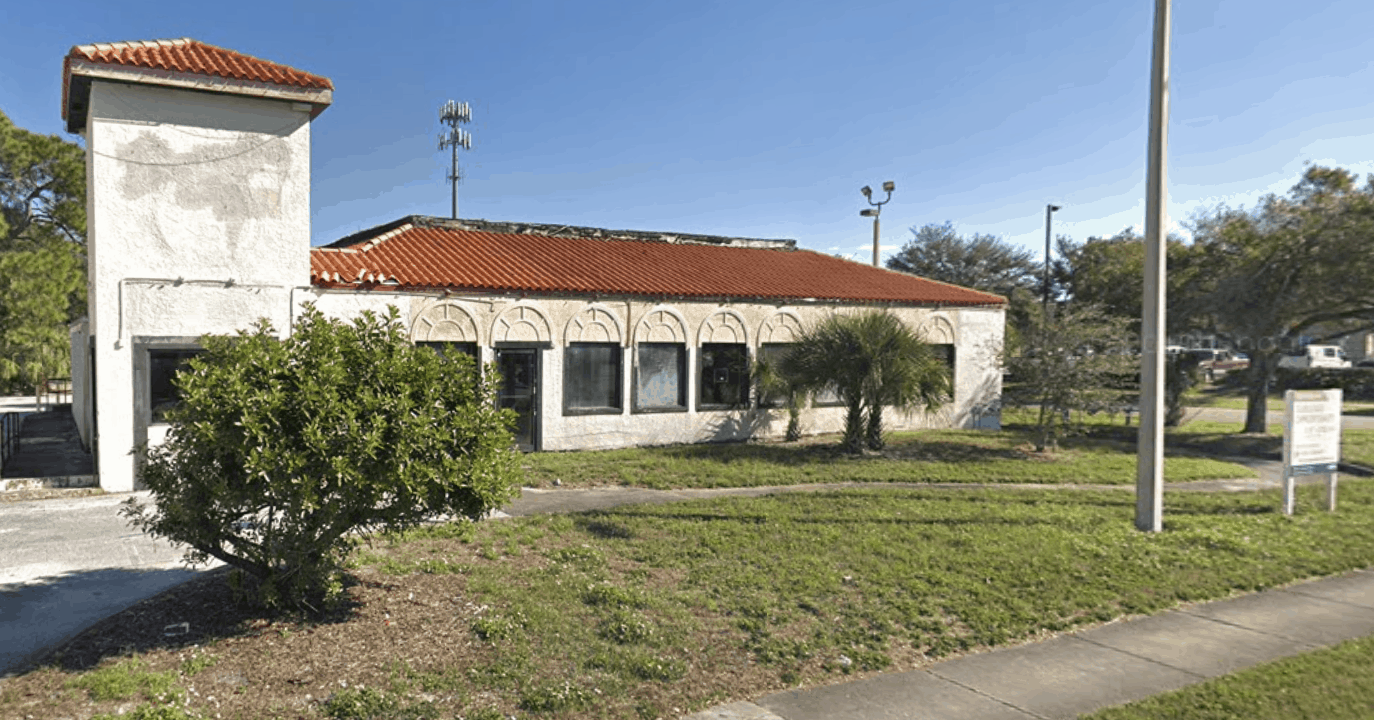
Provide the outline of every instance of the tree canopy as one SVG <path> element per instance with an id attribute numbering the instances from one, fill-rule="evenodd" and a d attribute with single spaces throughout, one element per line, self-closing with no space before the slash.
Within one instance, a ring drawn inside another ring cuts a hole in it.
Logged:
<path id="1" fill-rule="evenodd" d="M 1138 332 L 1143 308 L 1145 250 L 1143 237 L 1129 227 L 1110 237 L 1090 237 L 1080 244 L 1065 235 L 1057 239 L 1057 256 L 1053 264 L 1054 282 L 1059 285 L 1067 301 L 1096 305 L 1104 313 L 1127 320 L 1131 329 Z M 1168 297 L 1176 298 L 1181 295 L 1192 270 L 1192 248 L 1179 236 L 1171 234 L 1167 240 Z M 1171 322 L 1181 319 L 1173 316 Z"/>
<path id="2" fill-rule="evenodd" d="M 950 222 L 942 224 L 928 224 L 919 228 L 912 228 L 913 238 L 899 251 L 888 259 L 886 266 L 890 269 L 978 290 L 1009 296 L 1015 288 L 1036 288 L 1041 267 L 1030 250 L 1015 246 L 992 235 L 980 234 L 961 236 Z"/>
<path id="3" fill-rule="evenodd" d="M 43 379 L 67 375 L 70 371 L 67 324 L 86 313 L 85 251 L 86 217 L 85 157 L 83 149 L 55 135 L 34 134 L 14 125 L 4 113 L 0 111 L 0 390 L 29 391 Z"/>
<path id="4" fill-rule="evenodd" d="M 4 113 L 0 111 L 0 252 L 27 243 L 39 243 L 60 237 L 77 244 L 84 244 L 86 232 L 86 207 L 85 155 L 82 148 L 55 135 L 36 134 L 15 126 Z"/>
<path id="5" fill-rule="evenodd" d="M 1265 432 L 1265 408 L 1270 376 L 1282 352 L 1297 349 L 1303 336 L 1330 341 L 1374 326 L 1374 269 L 1374 175 L 1361 185 L 1357 176 L 1345 169 L 1310 166 L 1286 196 L 1268 195 L 1250 210 L 1221 207 L 1196 217 L 1194 235 L 1197 268 L 1181 298 L 1179 311 L 1251 357 L 1245 432 Z"/>

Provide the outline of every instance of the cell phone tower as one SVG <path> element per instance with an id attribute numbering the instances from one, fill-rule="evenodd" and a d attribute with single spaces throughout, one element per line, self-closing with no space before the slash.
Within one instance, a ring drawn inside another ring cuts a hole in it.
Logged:
<path id="1" fill-rule="evenodd" d="M 468 103 L 449 100 L 440 109 L 440 122 L 450 127 L 439 135 L 439 149 L 452 148 L 452 167 L 447 177 L 452 186 L 452 219 L 458 219 L 458 184 L 462 177 L 458 161 L 458 149 L 471 150 L 472 135 L 458 125 L 471 122 L 471 111 Z"/>

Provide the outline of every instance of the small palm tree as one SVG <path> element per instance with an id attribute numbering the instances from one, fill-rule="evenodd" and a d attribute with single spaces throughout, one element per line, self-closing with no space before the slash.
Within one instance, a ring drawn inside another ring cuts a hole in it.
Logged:
<path id="1" fill-rule="evenodd" d="M 847 408 L 842 446 L 847 452 L 858 453 L 866 446 L 876 450 L 885 446 L 882 435 L 884 405 L 907 411 L 919 407 L 933 412 L 952 395 L 948 371 L 926 343 L 894 315 L 879 310 L 852 316 L 832 316 L 805 333 L 796 347 L 782 362 L 783 373 L 804 390 L 815 391 L 833 388 Z"/>
<path id="2" fill-rule="evenodd" d="M 767 399 L 780 400 L 787 413 L 788 422 L 784 439 L 790 442 L 801 438 L 800 418 L 800 406 L 804 393 L 794 379 L 783 373 L 781 357 L 766 357 L 761 355 L 754 363 L 752 375 L 762 407 Z"/>

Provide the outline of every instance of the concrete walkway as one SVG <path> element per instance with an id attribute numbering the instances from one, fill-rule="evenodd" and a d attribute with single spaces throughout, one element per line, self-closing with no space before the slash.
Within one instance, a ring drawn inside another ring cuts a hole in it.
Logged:
<path id="1" fill-rule="evenodd" d="M 12 398 L 5 398 L 10 402 L 0 403 L 0 411 L 18 413 L 22 419 L 18 452 L 5 463 L 0 473 L 0 492 L 31 488 L 92 487 L 96 485 L 92 456 L 81 444 L 76 424 L 69 407 L 64 405 L 48 411 L 37 412 L 30 409 L 35 406 L 14 403 Z"/>
<path id="2" fill-rule="evenodd" d="M 775 693 L 750 702 L 731 703 L 691 715 L 686 720 L 830 720 L 838 718 L 936 720 L 977 718 L 992 720 L 1073 718 L 1106 707 L 1126 703 L 1248 668 L 1261 663 L 1374 634 L 1374 572 L 1364 570 L 1231 599 L 1190 606 L 1148 617 L 1112 623 L 1034 643 L 963 656 L 913 671 L 880 674 L 841 684 Z"/>
<path id="3" fill-rule="evenodd" d="M 1185 412 L 1185 419 L 1216 422 L 1241 423 L 1245 421 L 1246 411 L 1242 409 L 1206 407 L 1188 407 Z M 1342 427 L 1346 430 L 1363 430 L 1374 429 L 1374 416 L 1345 414 L 1342 418 Z M 1272 425 L 1282 424 L 1284 420 L 1284 410 L 1267 409 L 1266 423 Z"/>

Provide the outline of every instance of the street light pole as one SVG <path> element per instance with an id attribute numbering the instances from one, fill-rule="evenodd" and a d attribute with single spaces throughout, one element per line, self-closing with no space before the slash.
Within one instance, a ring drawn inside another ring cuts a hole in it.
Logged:
<path id="1" fill-rule="evenodd" d="M 1145 260 L 1142 323 L 1140 421 L 1138 433 L 1138 453 L 1135 526 L 1139 531 L 1161 532 L 1164 458 L 1164 357 L 1166 330 L 1166 266 L 1167 138 L 1169 55 L 1171 0 L 1157 0 L 1155 10 L 1147 166 L 1147 192 L 1145 220 Z"/>
<path id="2" fill-rule="evenodd" d="M 1050 269 L 1051 247 L 1051 233 L 1052 213 L 1061 209 L 1061 207 L 1053 204 L 1047 204 L 1046 209 L 1045 234 L 1045 252 L 1043 274 L 1043 290 L 1042 309 L 1048 310 L 1048 306 L 1050 297 Z"/>
<path id="3" fill-rule="evenodd" d="M 873 217 L 874 221 L 873 230 L 873 258 L 872 262 L 874 267 L 879 267 L 880 248 L 879 244 L 880 232 L 879 219 L 882 205 L 890 201 L 892 193 L 895 189 L 895 183 L 891 181 L 885 181 L 882 189 L 887 193 L 886 199 L 876 203 L 872 199 L 872 189 L 868 186 L 861 187 L 861 192 L 873 208 L 861 210 L 860 215 L 864 217 Z"/>

